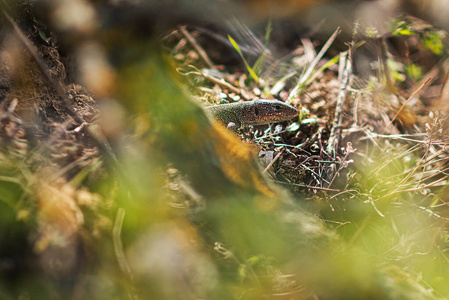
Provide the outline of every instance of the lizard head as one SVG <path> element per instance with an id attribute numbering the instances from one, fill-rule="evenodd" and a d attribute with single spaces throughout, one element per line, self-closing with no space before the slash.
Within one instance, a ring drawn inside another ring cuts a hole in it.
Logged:
<path id="1" fill-rule="evenodd" d="M 279 122 L 291 119 L 298 116 L 298 112 L 296 108 L 286 104 L 284 102 L 276 100 L 257 100 L 253 102 L 252 108 L 253 118 L 253 122 L 249 125 L 259 125 L 271 123 Z"/>

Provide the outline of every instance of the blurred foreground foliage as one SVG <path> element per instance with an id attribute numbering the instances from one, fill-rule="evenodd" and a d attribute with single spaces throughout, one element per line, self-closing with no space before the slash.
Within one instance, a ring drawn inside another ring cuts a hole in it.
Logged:
<path id="1" fill-rule="evenodd" d="M 379 140 L 377 149 L 368 151 L 365 158 L 356 161 L 350 188 L 332 197 L 323 192 L 316 195 L 325 204 L 320 216 L 308 212 L 305 204 L 309 198 L 298 199 L 268 181 L 254 161 L 252 148 L 210 120 L 186 92 L 170 61 L 153 39 L 144 38 L 129 27 L 124 27 L 119 34 L 112 26 L 99 35 L 105 43 L 103 50 L 118 59 L 111 65 L 88 70 L 104 79 L 104 83 L 91 82 L 91 88 L 101 94 L 104 110 L 100 114 L 117 105 L 120 113 L 113 114 L 112 131 L 99 121 L 77 121 L 70 110 L 65 111 L 51 82 L 24 87 L 13 78 L 28 78 L 33 82 L 39 76 L 39 67 L 32 61 L 29 68 L 12 70 L 9 74 L 11 83 L 0 103 L 0 148 L 0 298 L 5 299 L 360 299 L 435 299 L 449 295 L 448 275 L 446 219 L 427 207 L 444 202 L 445 187 L 441 187 L 439 196 L 420 186 L 424 181 L 431 160 L 414 153 L 418 149 Z M 18 92 L 28 88 L 39 95 L 44 86 L 53 99 L 32 104 L 41 113 L 34 117 L 15 108 L 24 101 Z M 7 20 L 2 18 L 7 34 L 16 35 Z M 80 100 L 81 90 L 71 89 L 72 99 Z M 5 52 L 10 54 L 16 49 L 5 43 Z M 55 77 L 67 89 L 65 79 Z M 80 51 L 84 45 L 71 45 Z M 28 52 L 22 45 L 19 54 Z M 3 59 L 2 66 L 12 63 Z M 37 32 L 40 39 L 47 36 Z"/>

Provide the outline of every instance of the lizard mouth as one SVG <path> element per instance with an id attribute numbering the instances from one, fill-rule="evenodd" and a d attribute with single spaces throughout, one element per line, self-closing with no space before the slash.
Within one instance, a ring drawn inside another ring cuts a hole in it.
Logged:
<path id="1" fill-rule="evenodd" d="M 293 118 L 298 116 L 298 111 L 297 109 L 293 107 L 288 107 L 290 108 L 283 108 L 285 109 L 281 112 L 276 113 L 273 117 L 274 120 L 280 120 L 277 122 L 289 120 Z"/>

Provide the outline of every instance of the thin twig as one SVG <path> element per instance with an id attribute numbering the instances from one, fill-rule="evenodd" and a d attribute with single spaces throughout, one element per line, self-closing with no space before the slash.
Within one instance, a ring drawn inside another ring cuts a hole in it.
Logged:
<path id="1" fill-rule="evenodd" d="M 283 182 L 281 181 L 273 181 L 279 184 L 281 184 L 298 187 L 302 187 L 310 189 L 321 190 L 325 191 L 336 192 L 340 193 L 342 191 L 335 189 L 327 188 L 312 186 L 300 184 L 290 183 Z"/>
<path id="2" fill-rule="evenodd" d="M 409 192 L 422 190 L 428 188 L 432 186 L 449 178 L 449 174 L 448 176 L 445 176 L 435 181 L 428 184 L 423 185 L 415 188 L 405 189 L 406 190 L 396 191 L 399 192 Z M 431 177 L 433 177 L 432 175 Z"/>
<path id="3" fill-rule="evenodd" d="M 382 133 L 382 135 L 385 134 L 386 131 L 389 127 L 396 119 L 402 110 L 413 97 L 432 79 L 430 76 L 426 81 L 419 86 L 410 96 L 403 104 L 392 119 L 385 128 Z"/>
<path id="4" fill-rule="evenodd" d="M 262 173 L 266 173 L 273 165 L 279 158 L 282 155 L 283 151 L 282 151 L 280 152 L 279 152 L 276 156 L 267 166 L 263 171 Z"/>
<path id="5" fill-rule="evenodd" d="M 206 74 L 202 72 L 194 66 L 189 66 L 193 69 L 197 71 L 195 72 L 188 72 L 184 73 L 177 69 L 177 71 L 181 74 L 185 76 L 193 74 L 194 75 L 201 76 L 213 83 L 214 83 L 228 89 L 232 92 L 239 95 L 245 100 L 249 100 L 249 98 L 243 94 L 242 90 L 234 86 L 227 82 L 223 79 L 219 79 L 215 77 Z"/>
<path id="6" fill-rule="evenodd" d="M 324 222 L 329 223 L 338 224 L 338 226 L 337 226 L 333 229 L 338 229 L 338 228 L 343 226 L 346 225 L 351 224 L 351 222 L 350 221 L 344 222 L 340 222 L 332 220 L 326 220 L 325 218 Z"/>
<path id="7" fill-rule="evenodd" d="M 350 44 L 348 51 L 341 54 L 340 61 L 341 66 L 340 71 L 339 77 L 341 78 L 340 83 L 339 92 L 337 97 L 337 101 L 334 118 L 331 129 L 327 147 L 327 151 L 334 159 L 338 143 L 340 137 L 339 130 L 342 120 L 341 116 L 343 109 L 344 104 L 350 79 L 352 72 L 352 44 Z"/>
<path id="8" fill-rule="evenodd" d="M 370 138 L 371 137 L 383 138 L 387 139 L 400 140 L 407 141 L 415 143 L 423 143 L 427 144 L 429 142 L 428 141 L 424 139 L 428 136 L 427 133 L 423 133 L 405 134 L 389 134 L 391 135 L 379 134 L 374 132 L 370 132 L 370 137 L 366 136 L 361 138 L 360 140 L 365 140 Z M 424 138 L 422 140 L 416 139 L 420 137 Z M 417 137 L 415 139 L 411 138 L 413 137 Z"/>
<path id="9" fill-rule="evenodd" d="M 215 69 L 216 67 L 210 59 L 207 54 L 205 50 L 200 46 L 192 35 L 187 31 L 186 26 L 179 26 L 179 29 L 181 33 L 192 46 L 199 55 L 203 60 L 209 67 L 210 68 Z"/>

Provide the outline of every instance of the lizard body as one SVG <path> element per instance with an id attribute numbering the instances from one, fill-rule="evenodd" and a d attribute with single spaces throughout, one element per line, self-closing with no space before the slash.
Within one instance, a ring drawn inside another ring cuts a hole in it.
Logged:
<path id="1" fill-rule="evenodd" d="M 288 120 L 298 116 L 298 112 L 297 109 L 278 100 L 254 100 L 256 101 L 237 102 L 235 103 L 218 105 L 207 107 L 207 110 L 212 113 L 215 118 L 227 125 L 232 122 L 238 127 L 245 125 L 260 125 Z"/>

